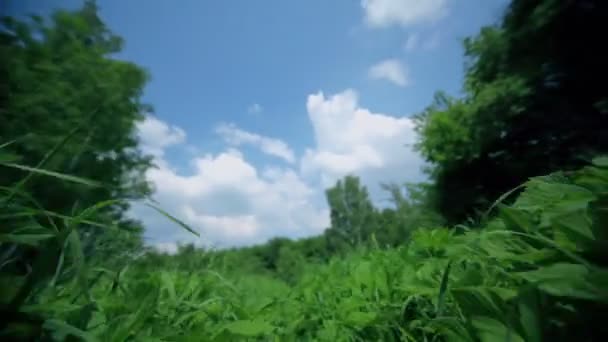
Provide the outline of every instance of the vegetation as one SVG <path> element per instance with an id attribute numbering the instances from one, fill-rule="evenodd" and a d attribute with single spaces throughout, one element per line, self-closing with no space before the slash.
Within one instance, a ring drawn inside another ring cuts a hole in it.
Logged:
<path id="1" fill-rule="evenodd" d="M 432 105 L 418 116 L 418 128 L 422 138 L 419 144 L 420 151 L 433 165 L 431 172 L 437 195 L 436 207 L 451 225 L 459 223 L 486 207 L 497 197 L 532 177 L 549 173 L 556 170 L 574 170 L 586 165 L 593 155 L 608 152 L 608 106 L 607 94 L 600 85 L 608 76 L 607 51 L 596 46 L 604 30 L 608 4 L 604 1 L 513 0 L 500 26 L 483 28 L 477 36 L 465 40 L 464 45 L 468 60 L 463 88 L 464 98 L 453 98 L 438 92 Z"/>
<path id="2" fill-rule="evenodd" d="M 45 177 L 28 177 L 25 182 L 23 170 L 15 168 L 2 168 L 2 186 L 17 184 L 16 189 L 37 201 L 39 207 L 60 215 L 70 215 L 92 205 L 112 199 L 114 203 L 100 207 L 95 216 L 95 222 L 116 224 L 133 232 L 125 234 L 84 227 L 80 231 L 86 245 L 102 244 L 103 239 L 122 244 L 122 248 L 114 247 L 111 253 L 103 253 L 98 247 L 96 253 L 99 258 L 122 258 L 117 253 L 131 253 L 142 247 L 140 234 L 142 227 L 124 216 L 129 204 L 128 199 L 140 199 L 151 192 L 142 173 L 151 165 L 150 159 L 139 152 L 134 130 L 137 122 L 150 107 L 141 103 L 140 96 L 147 77 L 141 68 L 131 63 L 109 58 L 111 54 L 118 52 L 122 43 L 120 38 L 111 34 L 97 16 L 95 4 L 89 1 L 78 14 L 62 11 L 53 14 L 51 25 L 45 25 L 43 18 L 33 16 L 29 22 L 22 22 L 10 17 L 3 19 L 0 34 L 3 62 L 1 67 L 6 90 L 1 104 L 0 142 L 7 144 L 2 147 L 2 162 L 37 167 L 90 179 L 103 186 L 91 187 L 81 182 L 49 182 Z M 19 229 L 24 223 L 12 219 L 9 229 Z M 52 225 L 59 226 L 64 223 L 56 217 L 51 217 Z M 19 198 L 15 193 L 7 201 Z"/>
<path id="3" fill-rule="evenodd" d="M 134 126 L 150 108 L 139 100 L 147 76 L 138 66 L 113 58 L 122 42 L 99 21 L 93 1 L 76 12 L 57 12 L 49 22 L 34 16 L 28 22 L 6 17 L 0 27 L 2 90 L 0 97 L 0 302 L 0 336 L 1 340 L 120 341 L 233 341 L 238 340 L 317 341 L 598 341 L 608 334 L 608 210 L 608 157 L 598 156 L 608 148 L 607 91 L 597 83 L 606 75 L 605 53 L 594 44 L 584 44 L 578 37 L 600 38 L 608 5 L 601 1 L 513 0 L 500 26 L 484 28 L 478 36 L 464 41 L 469 60 L 462 99 L 438 93 L 433 104 L 417 117 L 420 139 L 418 147 L 429 162 L 429 184 L 385 185 L 394 203 L 390 208 L 376 209 L 357 176 L 347 176 L 325 192 L 331 211 L 331 225 L 322 235 L 294 241 L 278 237 L 261 246 L 212 251 L 182 245 L 173 256 L 143 246 L 142 225 L 125 216 L 130 200 L 143 199 L 152 191 L 142 175 L 152 160 L 139 151 Z M 188 226 L 159 209 L 173 224 L 189 230 Z"/>

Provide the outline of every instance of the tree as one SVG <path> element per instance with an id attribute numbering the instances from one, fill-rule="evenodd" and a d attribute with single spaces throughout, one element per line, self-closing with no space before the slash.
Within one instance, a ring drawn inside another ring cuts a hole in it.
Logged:
<path id="1" fill-rule="evenodd" d="M 383 188 L 390 193 L 390 200 L 394 207 L 385 209 L 381 212 L 381 223 L 378 228 L 377 239 L 384 245 L 390 245 L 395 246 L 403 243 L 409 239 L 412 232 L 418 229 L 435 228 L 443 225 L 444 221 L 440 214 L 435 210 L 435 206 L 436 196 L 434 187 L 429 183 L 408 184 L 401 186 L 394 184 L 384 184 Z"/>
<path id="2" fill-rule="evenodd" d="M 330 210 L 331 227 L 326 231 L 329 247 L 340 251 L 348 246 L 354 246 L 366 241 L 375 228 L 375 210 L 371 202 L 366 188 L 360 184 L 359 178 L 352 176 L 347 176 L 343 179 L 338 181 L 335 186 L 325 191 Z"/>
<path id="3" fill-rule="evenodd" d="M 421 153 L 432 165 L 430 173 L 437 192 L 437 207 L 450 223 L 457 223 L 476 214 L 476 209 L 484 208 L 502 194 L 534 176 L 548 173 L 557 169 L 575 169 L 581 167 L 595 154 L 608 152 L 608 93 L 603 85 L 608 76 L 608 54 L 597 42 L 602 41 L 607 24 L 608 3 L 600 0 L 581 1 L 535 0 L 513 0 L 500 25 L 483 28 L 476 37 L 466 39 L 464 43 L 468 61 L 464 85 L 465 97 L 456 99 L 439 92 L 430 106 L 416 118 L 421 139 L 417 146 Z"/>
<path id="4" fill-rule="evenodd" d="M 130 227 L 132 232 L 126 236 L 118 231 L 83 228 L 83 239 L 108 241 L 110 236 L 116 234 L 135 240 L 122 245 L 130 250 L 141 247 L 141 225 L 125 218 L 130 200 L 142 198 L 150 192 L 149 184 L 145 181 L 144 172 L 151 164 L 151 159 L 139 152 L 136 134 L 136 124 L 150 108 L 140 100 L 147 77 L 146 72 L 136 65 L 112 57 L 121 50 L 122 40 L 110 32 L 97 15 L 97 8 L 94 2 L 88 1 L 76 12 L 56 11 L 48 21 L 34 15 L 27 21 L 5 16 L 0 27 L 0 44 L 2 59 L 3 86 L 0 107 L 0 144 L 13 142 L 2 148 L 4 167 L 0 165 L 0 179 L 3 186 L 15 184 L 28 173 L 6 166 L 7 156 L 11 156 L 11 162 L 34 167 L 45 159 L 44 169 L 86 178 L 101 183 L 101 187 L 94 187 L 38 176 L 33 177 L 20 187 L 38 201 L 41 207 L 59 214 L 69 215 L 108 199 L 119 199 L 112 204 L 99 209 L 94 220 L 101 223 L 116 223 Z M 54 219 L 57 226 L 64 221 Z M 13 196 L 11 206 L 17 199 Z"/>
<path id="5" fill-rule="evenodd" d="M 305 269 L 306 261 L 301 251 L 290 246 L 285 245 L 280 248 L 276 266 L 276 271 L 279 276 L 280 277 L 287 282 L 292 284 L 296 282 Z"/>
<path id="6" fill-rule="evenodd" d="M 284 247 L 291 248 L 292 241 L 286 238 L 277 237 L 270 240 L 263 245 L 257 247 L 257 251 L 260 258 L 263 262 L 265 267 L 270 270 L 277 270 L 280 257 L 281 249 Z"/>

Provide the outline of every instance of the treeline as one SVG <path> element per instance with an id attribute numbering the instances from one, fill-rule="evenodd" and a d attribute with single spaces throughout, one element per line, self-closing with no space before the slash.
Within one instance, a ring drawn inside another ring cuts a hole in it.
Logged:
<path id="1" fill-rule="evenodd" d="M 403 186 L 393 184 L 384 186 L 391 199 L 391 207 L 380 209 L 373 205 L 366 188 L 356 176 L 348 176 L 326 191 L 326 197 L 330 206 L 331 226 L 320 235 L 296 240 L 280 237 L 274 238 L 262 245 L 216 250 L 207 250 L 195 247 L 192 243 L 179 246 L 177 252 L 172 256 L 153 249 L 148 249 L 146 257 L 138 262 L 148 265 L 162 265 L 166 268 L 188 270 L 203 269 L 212 265 L 227 273 L 245 273 L 271 275 L 292 283 L 307 271 L 309 264 L 322 264 L 337 256 L 346 256 L 357 249 L 374 248 L 393 248 L 404 244 L 408 241 L 414 229 L 440 227 L 444 221 L 434 208 L 428 206 L 430 190 L 428 184 L 414 184 Z"/>

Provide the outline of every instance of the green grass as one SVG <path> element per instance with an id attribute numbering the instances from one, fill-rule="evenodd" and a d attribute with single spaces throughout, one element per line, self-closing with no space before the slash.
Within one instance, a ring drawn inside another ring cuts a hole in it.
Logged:
<path id="1" fill-rule="evenodd" d="M 287 341 L 593 341 L 606 333 L 605 321 L 608 310 L 608 270 L 605 256 L 608 215 L 608 166 L 604 159 L 597 159 L 594 165 L 572 173 L 560 173 L 530 180 L 514 204 L 509 206 L 496 203 L 496 218 L 486 220 L 482 229 L 450 230 L 443 228 L 417 230 L 408 244 L 395 249 L 359 248 L 344 258 L 335 258 L 326 264 L 310 264 L 296 281 L 290 284 L 270 275 L 225 273 L 217 260 L 187 271 L 145 263 L 145 257 L 120 270 L 108 269 L 89 263 L 82 250 L 78 229 L 104 202 L 65 219 L 66 224 L 59 227 L 44 225 L 44 212 L 37 208 L 21 192 L 4 189 L 2 195 L 15 197 L 10 204 L 6 202 L 2 220 L 22 220 L 23 228 L 0 233 L 2 244 L 2 311 L 14 318 L 3 323 L 0 337 L 14 339 L 116 341 L 231 341 L 240 340 Z M 36 252 L 28 272 L 19 274 L 10 271 L 17 254 L 8 254 L 9 247 Z M 38 213 L 38 220 L 21 213 L 25 211 Z M 74 181 L 73 177 L 61 177 L 62 181 Z"/>

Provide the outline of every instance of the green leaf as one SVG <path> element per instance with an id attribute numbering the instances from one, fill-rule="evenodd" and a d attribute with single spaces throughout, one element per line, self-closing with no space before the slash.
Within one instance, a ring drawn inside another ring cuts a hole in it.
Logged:
<path id="1" fill-rule="evenodd" d="M 56 236 L 54 234 L 42 232 L 26 232 L 24 233 L 18 233 L 0 234 L 0 243 L 13 243 L 32 246 L 38 246 L 40 242 L 47 240 Z"/>
<path id="2" fill-rule="evenodd" d="M 538 296 L 537 291 L 533 290 L 523 293 L 518 302 L 519 314 L 519 319 L 523 328 L 526 337 L 526 341 L 531 342 L 542 342 L 542 330 L 540 312 L 538 301 Z"/>
<path id="3" fill-rule="evenodd" d="M 556 242 L 561 244 L 559 238 L 566 240 L 564 243 L 574 245 L 579 250 L 584 250 L 589 248 L 594 240 L 596 239 L 592 228 L 593 221 L 583 212 L 568 212 L 562 215 L 556 216 L 552 219 L 553 226 L 557 229 L 555 238 Z"/>
<path id="4" fill-rule="evenodd" d="M 450 290 L 452 296 L 460 309 L 467 313 L 467 315 L 488 316 L 494 317 L 502 315 L 502 314 L 506 308 L 505 300 L 501 297 L 502 293 L 493 290 L 489 288 L 481 287 L 473 287 L 455 288 L 455 287 Z"/>
<path id="5" fill-rule="evenodd" d="M 168 292 L 169 298 L 172 303 L 176 301 L 177 297 L 175 288 L 175 284 L 174 280 L 168 272 L 161 272 L 161 280 L 162 288 Z"/>
<path id="6" fill-rule="evenodd" d="M 188 225 L 182 221 L 171 215 L 162 209 L 155 205 L 148 203 L 143 203 L 147 206 L 155 210 L 170 220 L 177 224 L 181 227 L 200 238 L 200 234 L 193 229 Z"/>
<path id="7" fill-rule="evenodd" d="M 78 337 L 85 341 L 95 342 L 98 341 L 96 337 L 84 331 L 66 323 L 62 321 L 54 319 L 50 319 L 45 321 L 43 327 L 47 330 L 52 331 L 56 339 L 63 341 L 67 336 L 71 336 Z"/>
<path id="8" fill-rule="evenodd" d="M 0 163 L 15 163 L 20 161 L 21 159 L 19 155 L 5 151 L 0 151 Z"/>
<path id="9" fill-rule="evenodd" d="M 525 187 L 526 184 L 524 183 L 504 193 L 485 211 L 483 215 L 484 219 L 487 219 L 494 208 L 501 204 L 512 194 L 524 187 Z"/>
<path id="10" fill-rule="evenodd" d="M 263 321 L 255 320 L 238 320 L 224 325 L 224 329 L 229 332 L 235 335 L 249 337 L 257 336 L 265 334 L 270 334 L 275 328 L 271 325 Z"/>
<path id="11" fill-rule="evenodd" d="M 85 293 L 90 300 L 88 283 L 87 282 L 87 271 L 85 263 L 85 260 L 79 235 L 76 230 L 72 230 L 68 236 L 68 245 L 70 248 L 70 253 L 72 257 L 76 273 L 76 278 L 81 289 L 81 293 Z"/>
<path id="12" fill-rule="evenodd" d="M 556 263 L 549 266 L 542 267 L 537 270 L 517 273 L 519 276 L 537 286 L 543 291 L 555 296 L 576 298 L 608 302 L 608 293 L 604 287 L 608 278 L 608 272 L 599 269 L 592 272 L 586 267 L 580 264 L 560 263 Z"/>
<path id="13" fill-rule="evenodd" d="M 494 342 L 501 341 L 508 342 L 506 341 L 515 342 L 525 342 L 523 338 L 514 331 L 505 326 L 502 322 L 496 320 L 488 317 L 478 316 L 472 318 L 472 324 L 476 331 L 481 342 Z"/>
<path id="14" fill-rule="evenodd" d="M 599 156 L 601 157 L 597 157 L 592 160 L 593 165 L 604 168 L 608 168 L 608 156 Z"/>
<path id="15" fill-rule="evenodd" d="M 364 261 L 359 263 L 353 271 L 354 280 L 358 283 L 354 286 L 364 285 L 371 286 L 373 279 L 373 272 L 372 270 L 373 266 L 369 261 Z"/>
<path id="16" fill-rule="evenodd" d="M 449 261 L 443 273 L 440 285 L 438 297 L 437 301 L 436 312 L 437 316 L 441 316 L 443 313 L 444 305 L 447 292 L 448 283 L 449 279 L 449 275 L 452 263 L 452 261 Z"/>
<path id="17" fill-rule="evenodd" d="M 366 312 L 354 311 L 347 314 L 346 318 L 346 322 L 351 325 L 358 327 L 364 327 L 369 325 L 376 320 L 377 314 L 373 312 Z"/>
<path id="18" fill-rule="evenodd" d="M 445 317 L 438 317 L 431 321 L 432 325 L 437 327 L 437 330 L 445 337 L 447 341 L 454 342 L 469 342 L 474 341 L 466 327 L 461 320 L 455 318 Z"/>
<path id="19" fill-rule="evenodd" d="M 0 144 L 0 149 L 4 148 L 16 142 L 17 140 L 18 139 L 14 139 L 9 141 L 8 141 L 4 143 Z"/>
<path id="20" fill-rule="evenodd" d="M 129 315 L 127 319 L 119 321 L 119 325 L 110 331 L 111 336 L 107 341 L 116 342 L 122 342 L 126 341 L 128 337 L 137 333 L 148 317 L 154 314 L 154 308 L 156 305 L 158 298 L 157 288 L 145 298 L 137 311 L 133 314 Z"/>
<path id="21" fill-rule="evenodd" d="M 7 167 L 18 169 L 32 173 L 44 175 L 75 183 L 83 184 L 88 186 L 95 187 L 101 187 L 102 185 L 98 182 L 80 177 L 75 176 L 47 170 L 28 166 L 11 163 L 0 162 L 0 165 Z"/>
<path id="22" fill-rule="evenodd" d="M 507 224 L 508 228 L 518 231 L 529 232 L 535 230 L 535 227 L 529 213 L 525 211 L 512 207 L 504 206 L 506 205 L 499 204 L 500 212 L 500 216 Z"/>
<path id="23" fill-rule="evenodd" d="M 450 291 L 462 292 L 464 291 L 482 293 L 492 293 L 502 300 L 507 302 L 518 295 L 517 289 L 513 288 L 494 286 L 489 286 L 480 285 L 476 286 L 452 286 Z"/>

